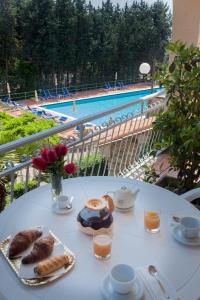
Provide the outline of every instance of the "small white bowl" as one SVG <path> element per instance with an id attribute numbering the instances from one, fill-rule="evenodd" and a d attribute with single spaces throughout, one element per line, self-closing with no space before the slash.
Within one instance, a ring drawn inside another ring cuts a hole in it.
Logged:
<path id="1" fill-rule="evenodd" d="M 119 265 L 115 265 L 111 270 L 109 275 L 111 284 L 114 291 L 120 294 L 128 294 L 133 288 L 136 278 L 136 273 L 134 269 L 130 266 L 125 264 L 117 264 Z"/>
<path id="2" fill-rule="evenodd" d="M 181 223 L 181 229 L 182 233 L 185 238 L 197 238 L 199 236 L 200 230 L 200 221 L 197 219 L 193 217 L 183 217 L 181 220 L 180 225 Z"/>

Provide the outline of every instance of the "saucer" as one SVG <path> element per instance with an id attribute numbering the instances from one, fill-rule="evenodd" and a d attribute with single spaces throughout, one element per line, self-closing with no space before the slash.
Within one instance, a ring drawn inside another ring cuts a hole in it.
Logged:
<path id="1" fill-rule="evenodd" d="M 54 213 L 58 214 L 62 214 L 62 215 L 70 213 L 73 209 L 73 206 L 70 207 L 72 208 L 61 208 L 59 207 L 57 202 L 54 202 L 52 206 L 52 209 Z M 70 201 L 74 200 L 73 199 L 73 197 L 70 197 Z"/>
<path id="2" fill-rule="evenodd" d="M 133 210 L 134 206 L 133 204 L 133 206 L 126 208 L 120 208 L 116 206 L 115 205 L 115 209 L 121 212 L 127 212 Z"/>
<path id="3" fill-rule="evenodd" d="M 103 296 L 106 300 L 141 300 L 141 299 L 143 295 L 144 287 L 143 289 L 143 284 L 139 278 L 137 277 L 134 284 L 134 290 L 132 290 L 127 294 L 120 294 L 115 292 L 112 287 L 110 281 L 109 275 L 107 275 L 104 279 L 101 285 L 100 289 Z"/>
<path id="4" fill-rule="evenodd" d="M 176 226 L 172 229 L 172 231 L 173 237 L 178 241 L 183 244 L 191 246 L 200 246 L 200 236 L 196 238 L 187 238 L 183 236 L 181 229 L 181 225 L 180 224 Z"/>

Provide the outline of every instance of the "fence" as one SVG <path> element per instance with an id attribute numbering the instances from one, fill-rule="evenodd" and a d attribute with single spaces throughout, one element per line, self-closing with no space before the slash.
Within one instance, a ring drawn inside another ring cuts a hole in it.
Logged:
<path id="1" fill-rule="evenodd" d="M 0 94 L 0 99 L 4 98 L 5 96 L 9 96 L 10 100 L 14 101 L 13 100 L 17 101 L 24 100 L 35 99 L 35 91 L 28 91 L 24 92 L 11 92 L 10 95 L 7 94 L 9 93 L 4 93 Z M 101 89 L 103 89 L 105 82 L 95 82 L 97 83 L 93 83 L 81 85 L 75 85 L 77 86 L 70 85 L 66 87 L 70 90 L 69 91 L 83 92 Z M 134 79 L 136 80 L 129 79 L 131 80 L 117 80 L 121 82 L 122 82 L 126 85 L 130 85 L 132 84 L 144 82 L 140 79 Z M 52 94 L 54 93 L 58 94 L 63 92 L 63 87 L 59 87 L 49 88 L 48 89 Z M 110 81 L 111 86 L 115 86 L 116 82 L 117 81 Z M 42 91 L 43 90 L 39 89 L 37 91 L 38 95 L 40 95 Z"/>
<path id="2" fill-rule="evenodd" d="M 0 146 L 0 155 L 7 153 L 16 149 L 43 139 L 58 133 L 69 132 L 73 132 L 77 134 L 71 140 L 63 138 L 63 141 L 70 147 L 66 158 L 70 161 L 74 161 L 81 167 L 77 176 L 86 176 L 99 175 L 104 176 L 108 175 L 117 176 L 130 176 L 140 179 L 142 175 L 138 170 L 141 170 L 141 166 L 153 159 L 151 154 L 154 142 L 159 139 L 159 133 L 155 133 L 152 129 L 153 122 L 155 121 L 156 113 L 164 109 L 166 102 L 164 97 L 158 96 L 162 93 L 160 92 L 154 94 L 129 103 L 124 104 L 115 108 L 91 115 L 53 128 Z M 23 181 L 25 182 L 25 190 L 28 191 L 28 183 L 29 179 L 37 175 L 38 185 L 41 183 L 41 174 L 35 174 L 31 165 L 31 160 L 26 161 L 9 167 L 0 173 L 0 179 L 5 176 L 9 176 L 10 182 L 10 194 L 11 202 L 14 198 L 14 186 L 17 176 L 21 172 Z M 104 123 L 103 126 L 95 126 L 95 121 L 105 116 L 109 117 L 115 112 L 120 113 L 120 117 Z M 124 109 L 129 109 L 128 113 L 124 114 Z M 94 126 L 89 126 L 88 122 L 94 124 Z M 75 129 L 79 125 L 79 132 Z"/>

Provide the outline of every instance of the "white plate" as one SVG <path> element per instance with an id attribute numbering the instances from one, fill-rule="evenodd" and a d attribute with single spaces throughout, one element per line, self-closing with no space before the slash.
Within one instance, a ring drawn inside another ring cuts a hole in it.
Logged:
<path id="1" fill-rule="evenodd" d="M 107 275 L 104 279 L 102 283 L 100 288 L 101 290 L 101 292 L 104 298 L 108 300 L 139 300 L 142 298 L 144 289 L 143 286 L 143 284 L 139 278 L 137 277 L 135 282 L 134 285 L 133 290 L 129 293 L 124 295 L 116 293 L 113 289 L 110 282 L 109 276 Z"/>
<path id="2" fill-rule="evenodd" d="M 196 238 L 193 238 L 189 239 L 184 237 L 181 230 L 181 226 L 180 224 L 178 225 L 174 227 L 173 226 L 172 233 L 174 238 L 181 243 L 186 245 L 193 246 L 200 246 L 200 236 Z"/>

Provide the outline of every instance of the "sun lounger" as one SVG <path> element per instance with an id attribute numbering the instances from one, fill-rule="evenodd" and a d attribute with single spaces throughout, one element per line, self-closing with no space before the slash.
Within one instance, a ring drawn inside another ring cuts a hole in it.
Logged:
<path id="1" fill-rule="evenodd" d="M 46 94 L 44 90 L 43 90 L 39 96 L 39 99 L 42 100 L 48 100 L 49 98 L 47 94 Z"/>
<path id="2" fill-rule="evenodd" d="M 74 90 L 70 91 L 72 90 L 70 90 L 66 87 L 62 89 L 64 90 L 63 91 L 62 96 L 64 97 L 68 97 L 72 96 L 76 94 L 76 91 Z"/>
<path id="3" fill-rule="evenodd" d="M 113 88 L 110 86 L 110 83 L 105 83 L 104 88 L 103 86 L 103 91 L 109 91 Z"/>
<path id="4" fill-rule="evenodd" d="M 12 101 L 13 105 L 17 108 L 21 108 L 22 109 L 27 110 L 27 105 L 23 105 L 16 102 L 17 101 Z"/>
<path id="5" fill-rule="evenodd" d="M 82 138 L 92 133 L 93 131 L 93 127 L 94 127 L 93 125 L 88 123 L 89 124 L 77 125 L 76 127 L 73 131 L 73 133 L 77 135 L 77 137 L 81 139 Z"/>
<path id="6" fill-rule="evenodd" d="M 2 99 L 2 102 L 7 105 L 11 107 L 14 107 L 14 105 L 12 101 L 10 100 L 8 96 L 4 96 Z"/>
<path id="7" fill-rule="evenodd" d="M 68 119 L 68 117 L 66 117 L 62 116 L 57 119 L 57 120 L 59 123 L 63 123 L 67 121 Z"/>
<path id="8" fill-rule="evenodd" d="M 9 97 L 7 96 L 3 96 L 1 100 L 2 102 L 7 103 L 8 103 L 9 99 Z"/>
<path id="9" fill-rule="evenodd" d="M 119 85 L 120 84 L 122 89 L 123 89 L 127 88 L 127 84 L 126 86 L 123 81 L 119 81 Z"/>
<path id="10" fill-rule="evenodd" d="M 118 89 L 122 89 L 122 87 L 121 83 L 117 81 L 115 84 L 114 88 L 120 90 Z"/>
<path id="11" fill-rule="evenodd" d="M 50 99 L 56 99 L 54 98 L 58 97 L 58 94 L 54 93 L 50 93 L 50 91 L 48 90 L 44 90 L 45 93 L 49 100 Z"/>

